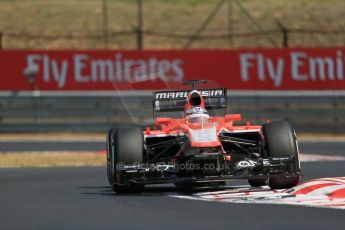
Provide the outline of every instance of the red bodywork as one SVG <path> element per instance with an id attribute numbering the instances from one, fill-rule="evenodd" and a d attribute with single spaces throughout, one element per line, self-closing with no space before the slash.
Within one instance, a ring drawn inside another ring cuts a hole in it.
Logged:
<path id="1" fill-rule="evenodd" d="M 242 118 L 240 114 L 228 114 L 223 117 L 211 117 L 208 123 L 206 123 L 203 125 L 187 123 L 185 118 L 180 119 L 164 118 L 156 118 L 154 122 L 155 126 L 160 128 L 152 130 L 148 126 L 144 132 L 144 137 L 153 136 L 168 136 L 170 135 L 175 136 L 183 134 L 189 136 L 190 129 L 204 129 L 211 126 L 216 128 L 217 135 L 221 130 L 223 130 L 229 133 L 246 132 L 259 132 L 262 126 L 251 125 L 248 121 L 245 126 L 237 126 L 233 125 L 233 121 L 238 121 Z M 206 147 L 219 146 L 220 142 L 218 141 L 216 142 L 195 143 L 191 142 L 193 147 Z"/>
<path id="2" fill-rule="evenodd" d="M 234 121 L 241 121 L 241 114 L 227 114 L 223 117 L 210 117 L 207 122 L 199 123 L 191 123 L 187 122 L 186 116 L 180 119 L 164 118 L 155 118 L 154 123 L 155 129 L 151 130 L 148 126 L 144 132 L 144 138 L 151 137 L 178 136 L 182 136 L 185 135 L 189 137 L 191 147 L 201 148 L 204 147 L 214 147 L 221 146 L 221 142 L 219 141 L 218 136 L 219 132 L 224 131 L 228 133 L 249 132 L 259 132 L 262 126 L 254 126 L 247 122 L 245 126 L 235 126 Z M 186 101 L 185 110 L 185 116 L 187 111 L 194 107 L 190 102 L 192 93 L 190 93 Z M 204 101 L 203 97 L 199 94 L 201 101 L 199 107 L 205 108 Z M 204 135 L 204 138 L 199 138 L 199 141 L 192 137 L 194 133 L 200 136 Z M 211 133 L 214 132 L 214 135 Z"/>

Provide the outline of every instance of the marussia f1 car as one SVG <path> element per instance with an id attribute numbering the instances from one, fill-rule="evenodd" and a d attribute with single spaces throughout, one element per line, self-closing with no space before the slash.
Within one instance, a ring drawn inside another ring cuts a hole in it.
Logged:
<path id="1" fill-rule="evenodd" d="M 227 114 L 227 92 L 225 88 L 203 89 L 197 89 L 197 85 L 207 81 L 194 80 L 183 83 L 193 86 L 191 90 L 159 91 L 153 93 L 153 103 L 154 125 L 143 130 L 138 127 L 120 127 L 110 129 L 107 136 L 107 172 L 108 180 L 114 191 L 119 193 L 136 192 L 142 192 L 146 184 L 174 183 L 178 188 L 186 189 L 198 187 L 222 185 L 228 180 L 237 179 L 247 179 L 250 185 L 254 187 L 267 185 L 273 189 L 289 188 L 298 184 L 301 173 L 297 140 L 295 132 L 291 125 L 286 121 L 279 121 L 267 123 L 260 126 L 254 126 L 248 123 L 236 126 L 233 122 L 241 120 L 241 114 Z M 181 118 L 161 117 L 157 115 L 161 112 L 173 112 L 179 111 L 185 115 Z M 224 116 L 210 116 L 208 111 L 216 111 L 224 110 Z"/>

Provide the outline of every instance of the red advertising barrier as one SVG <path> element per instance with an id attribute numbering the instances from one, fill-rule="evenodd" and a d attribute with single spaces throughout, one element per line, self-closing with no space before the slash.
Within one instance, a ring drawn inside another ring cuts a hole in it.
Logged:
<path id="1" fill-rule="evenodd" d="M 30 90 L 30 85 L 22 72 L 29 66 L 38 66 L 38 73 L 36 78 L 37 88 L 43 90 L 127 90 L 135 89 L 146 90 L 179 87 L 182 80 L 191 79 L 207 79 L 215 82 L 220 86 L 238 90 L 345 90 L 344 70 L 345 62 L 344 56 L 345 48 L 297 48 L 295 49 L 264 49 L 220 50 L 170 51 L 123 51 L 119 50 L 81 51 L 72 50 L 60 51 L 42 51 L 26 50 L 22 51 L 8 50 L 0 51 L 0 90 Z"/>

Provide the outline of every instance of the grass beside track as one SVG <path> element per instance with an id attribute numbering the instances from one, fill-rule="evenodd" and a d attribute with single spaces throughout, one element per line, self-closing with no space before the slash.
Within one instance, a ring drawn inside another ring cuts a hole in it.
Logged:
<path id="1" fill-rule="evenodd" d="M 63 49 L 94 49 L 106 47 L 102 37 L 105 33 L 102 0 L 0 0 L 0 32 L 3 32 L 3 48 Z M 345 28 L 344 12 L 345 0 L 240 0 L 254 20 L 249 19 L 239 6 L 233 4 L 232 11 L 233 33 L 258 32 L 261 26 L 264 30 L 279 29 L 278 22 L 290 29 L 308 29 L 341 30 Z M 183 34 L 193 34 L 198 30 L 216 5 L 219 0 L 144 0 L 143 4 L 144 20 L 143 26 L 145 31 L 156 31 Z M 109 34 L 118 31 L 134 31 L 137 25 L 137 13 L 136 0 L 107 0 L 107 30 Z M 272 43 L 262 33 L 252 37 L 238 37 L 229 43 L 228 38 L 209 40 L 201 40 L 194 43 L 192 48 L 218 48 L 241 47 L 273 47 Z M 306 33 L 290 34 L 289 39 L 290 46 L 339 46 L 344 45 L 344 34 L 334 34 L 320 33 L 313 35 Z M 185 38 L 160 37 L 144 34 L 144 47 L 150 49 L 180 49 L 189 41 Z M 214 18 L 201 34 L 223 34 L 228 32 L 229 22 L 227 3 L 232 1 L 228 0 L 224 4 Z M 136 34 L 111 36 L 108 43 L 107 48 L 132 49 L 136 47 Z M 80 38 L 72 39 L 67 36 L 73 34 L 81 35 L 91 34 L 99 38 Z M 279 46 L 282 42 L 282 33 L 269 35 Z M 25 34 L 43 35 L 47 38 L 25 36 Z M 65 35 L 64 39 L 51 37 Z"/>
<path id="2" fill-rule="evenodd" d="M 106 163 L 105 154 L 99 154 L 86 152 L 74 153 L 68 153 L 48 152 L 40 153 L 42 152 L 19 153 L 8 152 L 6 153 L 0 153 L 0 168 L 11 168 L 34 167 L 55 167 L 76 166 L 74 167 L 83 166 L 104 166 Z"/>
<path id="3" fill-rule="evenodd" d="M 43 142 L 47 141 L 52 142 L 81 142 L 100 141 L 104 141 L 105 143 L 106 137 L 106 133 L 87 133 L 59 132 L 52 132 L 44 133 L 46 132 L 39 133 L 41 132 L 37 132 L 33 133 L 0 133 L 0 141 L 3 142 L 7 141 L 9 142 L 13 142 L 15 141 L 20 142 L 22 141 Z"/>

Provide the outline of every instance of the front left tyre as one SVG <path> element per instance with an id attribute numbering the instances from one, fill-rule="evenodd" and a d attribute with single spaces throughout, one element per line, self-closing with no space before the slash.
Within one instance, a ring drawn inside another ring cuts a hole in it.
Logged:
<path id="1" fill-rule="evenodd" d="M 270 188 L 275 189 L 285 189 L 290 188 L 295 186 L 299 183 L 300 177 L 300 171 L 301 173 L 299 158 L 298 145 L 296 135 L 294 130 L 289 122 L 285 121 L 279 121 L 275 122 L 269 123 L 263 125 L 262 131 L 264 138 L 265 146 L 264 146 L 267 157 L 292 157 L 294 161 L 289 164 L 286 174 L 279 174 L 269 179 L 268 184 Z"/>

